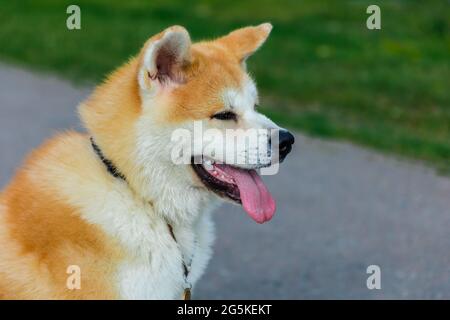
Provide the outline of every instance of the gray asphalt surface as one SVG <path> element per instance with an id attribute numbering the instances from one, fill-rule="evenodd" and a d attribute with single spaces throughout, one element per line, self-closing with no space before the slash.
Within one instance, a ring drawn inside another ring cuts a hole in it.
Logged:
<path id="1" fill-rule="evenodd" d="M 277 175 L 265 179 L 278 202 L 278 210 L 273 220 L 265 225 L 257 225 L 238 207 L 224 205 L 216 214 L 217 240 L 213 259 L 194 293 L 194 298 L 219 299 L 253 299 L 264 298 L 286 299 L 335 298 L 339 299 L 426 298 L 450 298 L 450 179 L 438 176 L 434 171 L 419 164 L 386 156 L 345 143 L 328 142 L 298 135 L 294 150 Z M 53 76 L 39 75 L 0 64 L 0 186 L 4 187 L 27 152 L 60 129 L 70 128 L 81 129 L 76 114 L 76 105 L 89 94 L 90 88 L 77 88 Z M 378 265 L 381 269 L 381 290 L 368 290 L 366 284 L 368 265 Z"/>

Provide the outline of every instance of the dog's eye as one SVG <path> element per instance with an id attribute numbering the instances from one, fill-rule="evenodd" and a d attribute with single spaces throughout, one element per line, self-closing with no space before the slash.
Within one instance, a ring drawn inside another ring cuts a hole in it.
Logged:
<path id="1" fill-rule="evenodd" d="M 233 112 L 229 111 L 225 111 L 216 114 L 212 116 L 212 118 L 220 120 L 232 120 L 236 121 L 237 119 L 237 115 Z"/>

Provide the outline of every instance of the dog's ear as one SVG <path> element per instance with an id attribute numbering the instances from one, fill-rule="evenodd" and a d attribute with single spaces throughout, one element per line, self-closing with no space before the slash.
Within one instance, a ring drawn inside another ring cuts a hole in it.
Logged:
<path id="1" fill-rule="evenodd" d="M 240 62 L 245 62 L 246 59 L 251 55 L 265 42 L 269 35 L 272 29 L 272 25 L 269 23 L 264 23 L 257 26 L 252 26 L 239 29 L 233 31 L 227 35 L 220 38 L 217 41 L 225 46 L 231 50 L 236 56 Z"/>
<path id="2" fill-rule="evenodd" d="M 141 58 L 139 74 L 139 83 L 141 88 L 145 90 L 150 88 L 154 85 L 166 85 L 183 83 L 185 81 L 184 72 L 191 62 L 191 42 L 189 34 L 185 28 L 180 26 L 173 26 L 169 28 L 149 39 L 144 46 L 140 54 Z"/>

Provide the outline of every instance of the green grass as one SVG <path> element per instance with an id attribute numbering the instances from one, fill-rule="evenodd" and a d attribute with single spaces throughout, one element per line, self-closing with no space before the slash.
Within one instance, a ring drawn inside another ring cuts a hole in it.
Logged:
<path id="1" fill-rule="evenodd" d="M 118 0 L 50 1 L 0 1 L 0 59 L 58 73 L 77 81 L 98 81 L 136 52 L 149 36 L 173 24 L 183 24 L 191 33 L 194 40 L 219 36 L 237 27 L 269 21 L 275 25 L 269 42 L 249 61 L 249 67 L 261 90 L 263 110 L 285 125 L 319 136 L 346 139 L 385 151 L 424 160 L 444 170 L 450 169 L 450 5 L 444 0 L 375 1 L 382 9 L 382 31 L 370 31 L 365 27 L 366 7 L 374 1 L 322 1 L 318 0 L 304 1 L 228 1 L 216 0 L 192 2 L 171 0 L 125 1 Z M 67 4 L 80 4 L 82 15 L 82 31 L 68 31 L 65 26 Z"/>

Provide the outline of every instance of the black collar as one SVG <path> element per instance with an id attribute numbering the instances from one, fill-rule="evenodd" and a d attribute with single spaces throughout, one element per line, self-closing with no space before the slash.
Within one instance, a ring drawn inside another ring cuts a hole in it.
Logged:
<path id="1" fill-rule="evenodd" d="M 97 155 L 103 163 L 110 174 L 114 176 L 116 178 L 123 179 L 121 180 L 127 181 L 126 180 L 125 176 L 121 173 L 113 163 L 113 162 L 105 157 L 103 153 L 99 147 L 94 141 L 93 137 L 90 137 L 91 144 L 93 148 L 93 149 Z"/>

